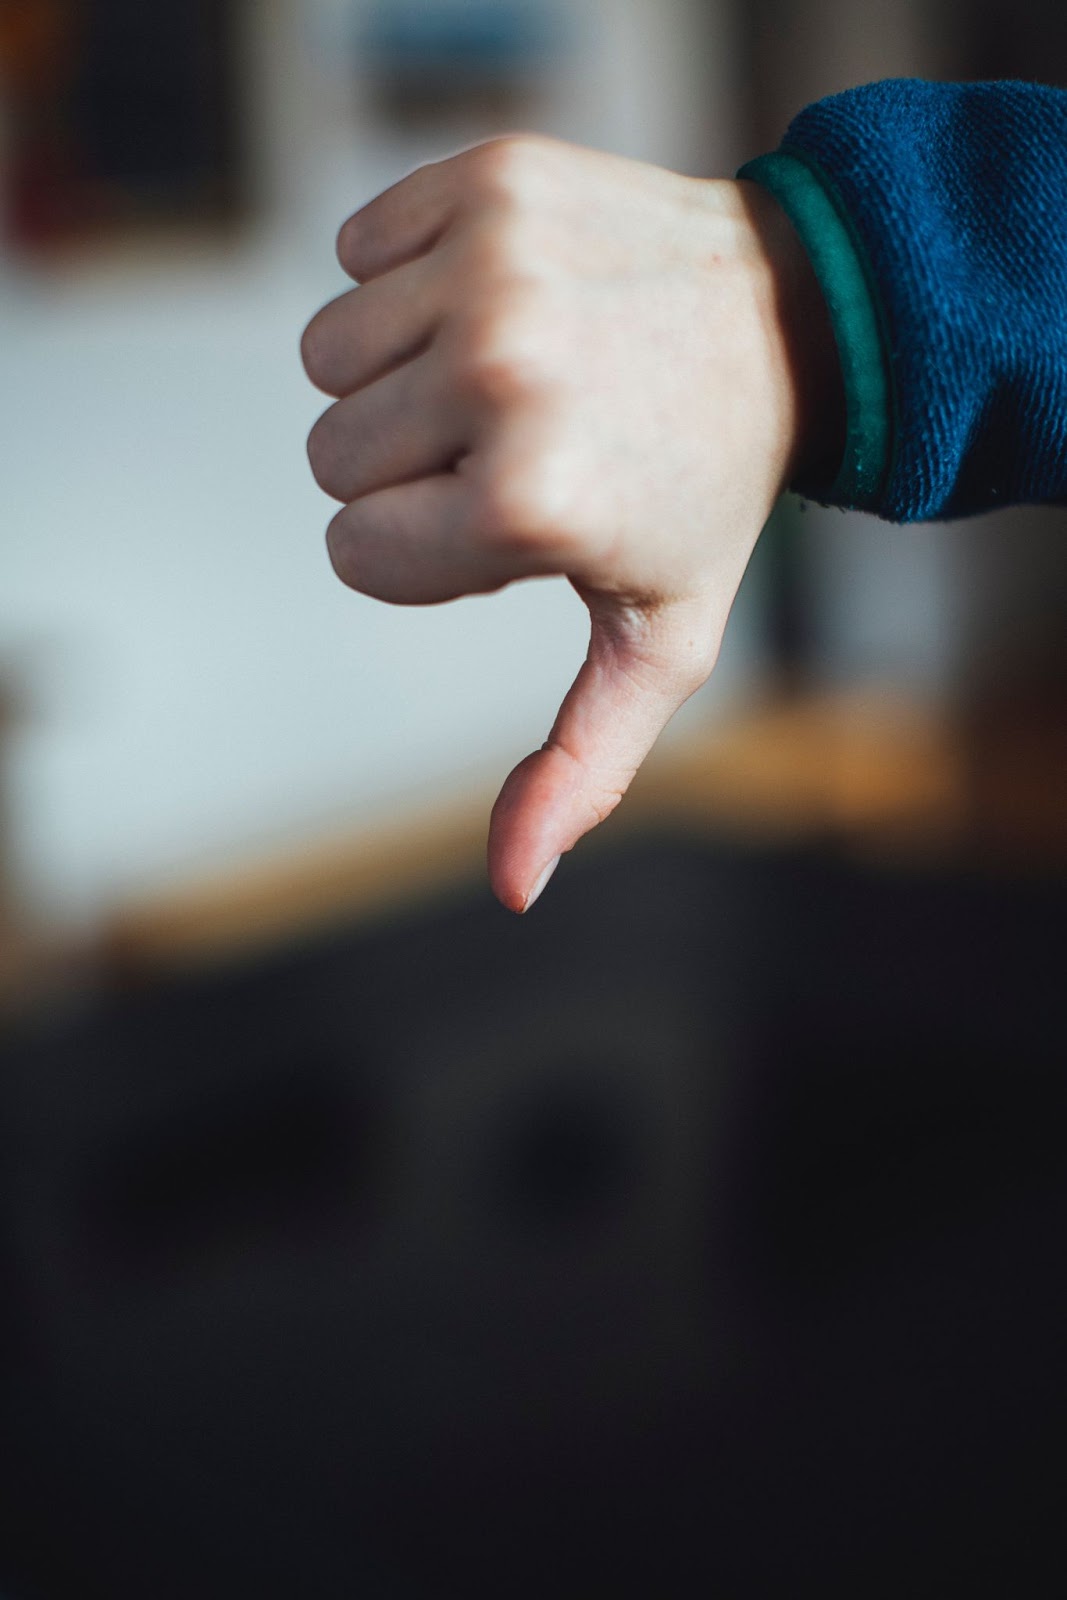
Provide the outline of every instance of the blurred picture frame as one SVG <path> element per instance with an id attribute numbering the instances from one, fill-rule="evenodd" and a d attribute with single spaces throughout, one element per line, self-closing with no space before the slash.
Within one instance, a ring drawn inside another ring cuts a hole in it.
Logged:
<path id="1" fill-rule="evenodd" d="M 0 0 L 0 98 L 4 129 L 0 209 L 5 246 L 19 255 L 53 256 L 155 227 L 223 230 L 244 218 L 249 200 L 240 122 L 238 0 L 64 0 Z"/>

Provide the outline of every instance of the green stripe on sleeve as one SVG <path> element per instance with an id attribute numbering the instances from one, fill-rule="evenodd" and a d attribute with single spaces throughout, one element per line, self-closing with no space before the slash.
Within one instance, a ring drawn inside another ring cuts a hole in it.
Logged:
<path id="1" fill-rule="evenodd" d="M 803 243 L 825 296 L 837 344 L 846 397 L 846 439 L 842 462 L 832 486 L 824 492 L 810 492 L 813 499 L 875 511 L 888 474 L 892 441 L 892 397 L 887 356 L 879 320 L 879 303 L 860 245 L 834 199 L 831 186 L 817 168 L 799 155 L 778 151 L 745 163 L 736 176 L 757 182 L 778 200 Z"/>

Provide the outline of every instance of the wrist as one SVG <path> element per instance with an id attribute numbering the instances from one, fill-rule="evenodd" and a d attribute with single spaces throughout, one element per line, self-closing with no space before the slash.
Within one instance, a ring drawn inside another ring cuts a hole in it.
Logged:
<path id="1" fill-rule="evenodd" d="M 844 452 L 846 433 L 846 395 L 835 335 L 825 296 L 808 255 L 790 219 L 775 197 L 756 183 L 742 178 L 737 185 L 773 278 L 776 324 L 793 400 L 793 425 L 784 483 L 830 484 L 834 480 Z"/>

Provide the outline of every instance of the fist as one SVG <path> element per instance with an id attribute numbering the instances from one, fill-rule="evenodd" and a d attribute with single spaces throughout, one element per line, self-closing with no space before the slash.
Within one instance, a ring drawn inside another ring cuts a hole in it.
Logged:
<path id="1" fill-rule="evenodd" d="M 303 335 L 302 357 L 311 380 L 335 401 L 312 430 L 307 449 L 317 483 L 342 505 L 327 531 L 331 562 L 342 581 L 367 595 L 402 604 L 439 602 L 539 575 L 566 575 L 591 615 L 589 652 L 543 746 L 510 774 L 492 814 L 489 847 L 490 881 L 505 906 L 526 911 L 565 851 L 613 810 L 668 718 L 711 673 L 740 578 L 776 497 L 813 444 L 804 420 L 824 411 L 834 349 L 821 297 L 793 231 L 773 200 L 752 184 L 694 179 L 539 137 L 498 139 L 415 172 L 356 213 L 340 230 L 338 258 L 358 286 L 318 312 Z"/>

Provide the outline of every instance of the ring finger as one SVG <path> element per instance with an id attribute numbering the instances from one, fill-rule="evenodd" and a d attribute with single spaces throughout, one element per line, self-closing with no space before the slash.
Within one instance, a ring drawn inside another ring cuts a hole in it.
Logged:
<path id="1" fill-rule="evenodd" d="M 317 483 L 331 497 L 347 504 L 372 492 L 448 470 L 469 447 L 471 427 L 448 387 L 440 358 L 433 349 L 337 403 L 323 414 L 308 437 L 308 455 Z"/>

